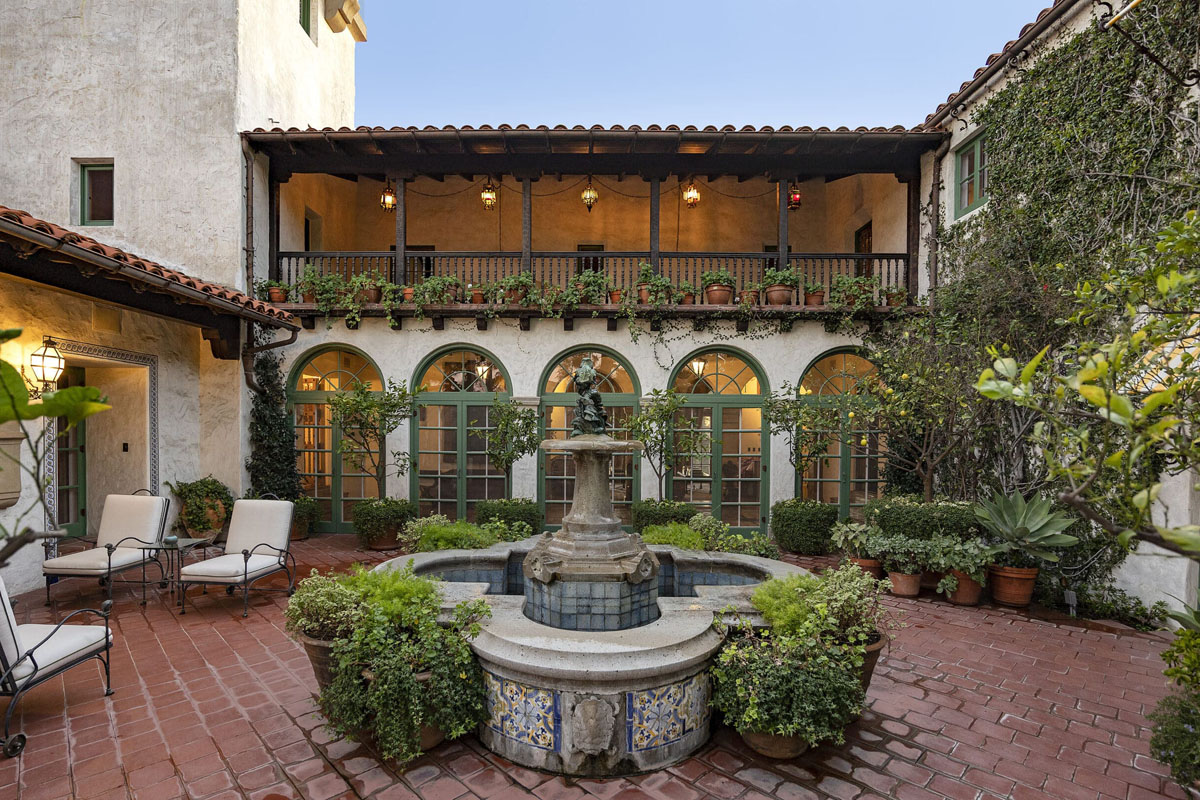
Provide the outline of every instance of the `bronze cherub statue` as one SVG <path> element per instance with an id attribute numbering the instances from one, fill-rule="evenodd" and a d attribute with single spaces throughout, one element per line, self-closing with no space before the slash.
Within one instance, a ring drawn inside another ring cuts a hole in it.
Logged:
<path id="1" fill-rule="evenodd" d="M 607 413 L 603 407 L 601 394 L 595 387 L 598 377 L 590 357 L 584 357 L 579 368 L 573 374 L 574 383 L 579 394 L 572 430 L 571 437 L 593 434 L 598 435 L 605 435 L 607 424 Z"/>

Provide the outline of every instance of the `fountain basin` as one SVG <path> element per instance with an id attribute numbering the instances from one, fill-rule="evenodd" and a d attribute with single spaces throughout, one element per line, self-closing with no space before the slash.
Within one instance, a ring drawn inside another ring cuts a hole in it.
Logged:
<path id="1" fill-rule="evenodd" d="M 472 646 L 484 671 L 489 716 L 478 733 L 487 748 L 519 765 L 573 776 L 610 777 L 660 769 L 682 761 L 705 744 L 709 736 L 711 688 L 707 668 L 722 639 L 713 626 L 714 617 L 732 610 L 754 620 L 759 617 L 749 600 L 758 582 L 804 571 L 782 562 L 733 554 L 688 551 L 666 546 L 649 546 L 660 566 L 657 577 L 659 619 L 627 630 L 575 630 L 552 627 L 530 619 L 522 612 L 526 589 L 522 566 L 536 539 L 472 551 L 444 551 L 404 556 L 380 565 L 375 569 L 401 567 L 411 560 L 415 573 L 443 578 L 443 615 L 463 600 L 482 596 L 493 610 Z"/>

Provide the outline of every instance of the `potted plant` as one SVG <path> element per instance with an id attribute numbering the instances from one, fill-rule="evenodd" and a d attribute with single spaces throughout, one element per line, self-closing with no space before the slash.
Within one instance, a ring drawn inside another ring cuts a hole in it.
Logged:
<path id="1" fill-rule="evenodd" d="M 881 562 L 882 569 L 887 573 L 892 585 L 892 594 L 903 597 L 915 597 L 919 595 L 922 574 L 929 562 L 929 545 L 927 540 L 916 539 L 899 533 L 874 536 L 870 541 L 870 554 Z"/>
<path id="2" fill-rule="evenodd" d="M 636 286 L 639 304 L 646 304 L 650 302 L 650 292 L 651 286 L 657 276 L 652 265 L 648 262 L 639 262 L 639 271 Z"/>
<path id="3" fill-rule="evenodd" d="M 386 281 L 379 272 L 363 272 L 352 276 L 347 284 L 347 292 L 358 305 L 369 304 L 378 304 L 382 297 L 382 288 Z"/>
<path id="4" fill-rule="evenodd" d="M 882 531 L 875 525 L 845 521 L 836 523 L 830 530 L 830 540 L 833 546 L 839 550 L 862 570 L 877 579 L 882 578 L 882 568 L 879 560 L 868 556 L 869 543 L 872 538 L 882 535 Z"/>
<path id="5" fill-rule="evenodd" d="M 834 276 L 830 294 L 831 304 L 847 309 L 869 307 L 874 304 L 875 291 L 878 287 L 878 281 L 874 277 L 840 274 Z"/>
<path id="6" fill-rule="evenodd" d="M 862 646 L 837 646 L 825 626 L 812 635 L 808 631 L 795 635 L 773 630 L 766 634 L 755 631 L 751 625 L 743 623 L 728 632 L 726 641 L 711 667 L 713 683 L 712 705 L 723 713 L 726 722 L 735 728 L 750 748 L 770 758 L 789 759 L 822 742 L 845 743 L 845 728 L 861 714 L 865 694 L 857 672 L 863 662 Z"/>
<path id="7" fill-rule="evenodd" d="M 717 270 L 705 271 L 701 276 L 701 284 L 704 290 L 706 303 L 712 305 L 723 305 L 732 303 L 734 289 L 734 277 L 729 271 L 722 268 Z"/>
<path id="8" fill-rule="evenodd" d="M 319 519 L 320 511 L 317 499 L 301 495 L 293 499 L 293 510 L 292 525 L 290 531 L 290 539 L 295 540 L 307 539 L 311 535 L 315 522 Z"/>
<path id="9" fill-rule="evenodd" d="M 314 304 L 316 300 L 317 287 L 322 275 L 312 263 L 306 263 L 300 279 L 296 284 L 296 288 L 301 297 L 303 302 L 307 304 Z"/>
<path id="10" fill-rule="evenodd" d="M 599 305 L 604 304 L 609 298 L 609 292 L 613 289 L 613 284 L 606 273 L 593 270 L 586 270 L 575 277 L 575 287 L 579 296 L 579 301 L 584 304 Z"/>
<path id="11" fill-rule="evenodd" d="M 255 281 L 256 293 L 259 299 L 275 304 L 285 303 L 289 302 L 290 286 L 284 282 L 273 280 Z"/>
<path id="12" fill-rule="evenodd" d="M 816 281 L 804 280 L 804 304 L 807 306 L 823 306 L 825 298 L 825 283 Z"/>
<path id="13" fill-rule="evenodd" d="M 524 303 L 527 295 L 534 289 L 535 284 L 532 273 L 523 271 L 502 278 L 498 281 L 498 285 L 504 296 L 505 302 L 514 305 L 520 305 Z"/>
<path id="14" fill-rule="evenodd" d="M 348 587 L 341 576 L 331 575 L 322 576 L 314 569 L 307 578 L 300 580 L 285 609 L 286 628 L 303 646 L 312 666 L 319 690 L 323 692 L 332 680 L 332 649 L 334 640 L 348 637 L 362 622 L 365 610 L 360 594 Z"/>
<path id="15" fill-rule="evenodd" d="M 751 282 L 746 282 L 743 289 L 739 294 L 739 305 L 756 305 L 758 302 L 760 290 L 759 284 Z"/>
<path id="16" fill-rule="evenodd" d="M 619 305 L 622 300 L 622 291 L 619 289 L 611 289 L 608 294 L 608 301 L 610 305 Z"/>
<path id="17" fill-rule="evenodd" d="M 422 310 L 427 306 L 440 305 L 457 302 L 461 286 L 459 279 L 453 276 L 440 275 L 428 277 L 415 287 L 412 302 Z"/>
<path id="18" fill-rule="evenodd" d="M 415 287 L 406 285 L 402 287 L 401 291 L 403 303 L 412 303 L 415 292 Z"/>
<path id="19" fill-rule="evenodd" d="M 774 306 L 789 305 L 792 301 L 794 292 L 798 281 L 796 273 L 789 269 L 769 268 L 764 272 L 762 284 L 767 304 Z"/>
<path id="20" fill-rule="evenodd" d="M 353 527 L 362 545 L 370 550 L 383 551 L 397 549 L 403 544 L 412 545 L 402 540 L 401 536 L 407 523 L 417 515 L 417 509 L 414 501 L 392 498 L 373 498 L 357 502 L 353 508 Z"/>
<path id="21" fill-rule="evenodd" d="M 908 291 L 904 286 L 896 285 L 886 287 L 884 291 L 887 307 L 898 307 L 903 306 L 907 298 Z"/>
<path id="22" fill-rule="evenodd" d="M 995 561 L 988 568 L 993 600 L 1002 605 L 1024 607 L 1030 604 L 1038 571 L 1039 560 L 1054 563 L 1060 559 L 1054 550 L 1078 544 L 1078 537 L 1062 533 L 1076 521 L 1070 515 L 1054 510 L 1049 498 L 1037 497 L 1028 502 L 1018 493 L 1007 498 L 996 491 L 990 500 L 979 501 L 974 508 L 977 519 L 992 536 L 992 542 L 985 552 Z"/>
<path id="23" fill-rule="evenodd" d="M 931 555 L 929 564 L 933 570 L 943 574 L 936 585 L 936 591 L 945 594 L 950 602 L 957 605 L 973 606 L 979 604 L 991 558 L 984 543 L 977 539 L 962 540 L 947 536 L 938 536 L 930 540 Z"/>
<path id="24" fill-rule="evenodd" d="M 698 292 L 697 287 L 685 280 L 679 282 L 676 288 L 676 294 L 679 305 L 693 305 Z"/>
<path id="25" fill-rule="evenodd" d="M 189 536 L 193 538 L 216 540 L 220 537 L 221 533 L 231 514 L 234 500 L 230 489 L 210 474 L 204 478 L 189 482 L 181 481 L 177 483 L 164 482 L 181 503 L 179 518 Z"/>

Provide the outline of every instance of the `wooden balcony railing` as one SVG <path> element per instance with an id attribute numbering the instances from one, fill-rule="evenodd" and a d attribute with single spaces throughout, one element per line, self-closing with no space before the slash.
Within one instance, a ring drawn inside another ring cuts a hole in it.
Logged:
<path id="1" fill-rule="evenodd" d="M 619 289 L 631 289 L 637 282 L 640 264 L 652 260 L 649 252 L 533 252 L 526 263 L 520 252 L 406 252 L 405 262 L 398 270 L 393 251 L 354 252 L 307 251 L 279 253 L 279 280 L 295 285 L 309 264 L 322 274 L 337 273 L 344 278 L 373 271 L 396 283 L 411 285 L 433 275 L 453 275 L 465 284 L 490 283 L 528 268 L 538 282 L 565 287 L 575 275 L 587 270 L 605 272 Z M 828 291 L 837 275 L 877 277 L 881 289 L 907 286 L 909 257 L 906 253 L 788 253 L 787 264 L 805 282 L 821 285 Z M 657 270 L 677 285 L 684 282 L 700 287 L 703 273 L 724 268 L 734 276 L 736 288 L 761 282 L 766 269 L 779 267 L 778 253 L 725 253 L 661 252 Z"/>

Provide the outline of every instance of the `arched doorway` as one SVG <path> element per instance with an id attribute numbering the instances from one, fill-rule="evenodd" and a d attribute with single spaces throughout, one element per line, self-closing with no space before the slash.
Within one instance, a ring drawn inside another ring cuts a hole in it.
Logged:
<path id="1" fill-rule="evenodd" d="M 609 435 L 619 439 L 628 439 L 628 420 L 636 412 L 640 389 L 636 375 L 621 356 L 605 348 L 590 346 L 570 350 L 554 359 L 542 375 L 540 404 L 544 438 L 563 439 L 568 438 L 574 420 L 576 392 L 572 376 L 584 357 L 590 357 L 600 378 L 597 385 L 608 413 Z M 574 488 L 574 464 L 569 454 L 539 452 L 539 496 L 547 527 L 559 527 L 571 504 Z M 631 524 L 631 504 L 640 498 L 637 458 L 632 454 L 614 455 L 610 476 L 614 510 L 625 525 Z"/>
<path id="2" fill-rule="evenodd" d="M 486 432 L 491 426 L 491 408 L 498 397 L 508 392 L 511 384 L 507 373 L 495 357 L 483 350 L 467 345 L 456 345 L 439 351 L 427 358 L 417 370 L 412 385 L 422 388 L 412 435 L 416 463 L 412 473 L 412 497 L 418 502 L 421 515 L 442 514 L 453 520 L 461 519 L 474 520 L 475 503 L 482 500 L 507 498 L 509 489 L 503 471 L 493 466 L 486 453 Z"/>
<path id="3" fill-rule="evenodd" d="M 763 370 L 749 356 L 734 350 L 713 348 L 691 354 L 677 366 L 671 384 L 676 392 L 686 396 L 687 402 L 676 416 L 676 432 L 687 432 L 691 445 L 677 457 L 669 478 L 668 490 L 672 499 L 691 503 L 743 532 L 762 530 L 766 520 L 768 492 L 763 483 L 769 456 L 769 435 L 763 424 L 762 401 L 768 390 Z"/>
<path id="4" fill-rule="evenodd" d="M 838 505 L 840 518 L 860 518 L 862 506 L 869 500 L 882 496 L 884 486 L 883 473 L 886 459 L 882 433 L 871 425 L 870 414 L 856 414 L 853 419 L 843 410 L 840 430 L 829 432 L 823 456 L 812 461 L 804 472 L 797 476 L 797 496 Z M 810 393 L 804 396 L 808 402 L 834 404 L 839 396 L 856 394 L 863 379 L 874 373 L 876 367 L 854 350 L 846 349 L 823 354 L 816 359 L 804 373 L 800 385 Z"/>
<path id="5" fill-rule="evenodd" d="M 350 453 L 339 453 L 337 444 L 341 439 L 341 432 L 331 419 L 327 399 L 333 393 L 350 390 L 357 382 L 377 391 L 382 384 L 381 373 L 365 353 L 345 346 L 325 347 L 304 355 L 290 373 L 288 394 L 295 430 L 298 468 L 303 492 L 317 500 L 321 512 L 315 527 L 320 532 L 348 533 L 352 531 L 352 507 L 362 499 L 382 497 L 384 489 L 374 475 L 368 474 Z"/>

